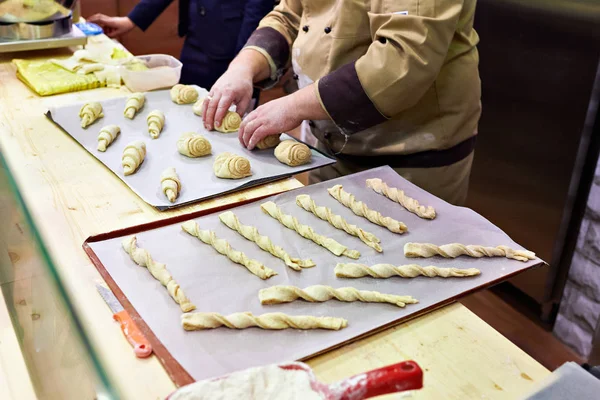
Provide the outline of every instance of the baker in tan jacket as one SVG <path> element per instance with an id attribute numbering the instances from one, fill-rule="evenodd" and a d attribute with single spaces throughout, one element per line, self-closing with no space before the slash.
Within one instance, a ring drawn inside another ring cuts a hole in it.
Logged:
<path id="1" fill-rule="evenodd" d="M 291 64 L 300 89 L 288 96 L 269 102 L 247 115 L 239 131 L 241 143 L 251 150 L 262 137 L 292 130 L 304 121 L 319 141 L 319 147 L 335 155 L 339 161 L 336 165 L 321 169 L 310 175 L 313 182 L 382 165 L 389 165 L 404 177 L 432 193 L 452 203 L 461 204 L 465 201 L 481 109 L 477 44 L 478 36 L 473 27 L 476 0 L 283 0 L 261 23 L 227 71 L 214 85 L 204 106 L 205 124 L 208 129 L 220 122 L 231 104 L 243 111 L 247 109 L 254 84 L 266 88 L 273 86 Z"/>

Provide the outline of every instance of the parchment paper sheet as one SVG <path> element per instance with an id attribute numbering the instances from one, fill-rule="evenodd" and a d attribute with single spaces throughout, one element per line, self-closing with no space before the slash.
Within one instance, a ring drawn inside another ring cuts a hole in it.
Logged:
<path id="1" fill-rule="evenodd" d="M 274 149 L 248 151 L 239 144 L 237 132 L 225 134 L 214 131 L 208 131 L 203 127 L 202 119 L 194 114 L 191 105 L 178 105 L 172 102 L 168 90 L 145 93 L 146 101 L 142 110 L 131 120 L 124 117 L 123 112 L 127 97 L 118 98 L 102 101 L 104 116 L 86 129 L 81 128 L 79 113 L 82 104 L 72 105 L 49 109 L 50 118 L 121 179 L 139 196 L 148 203 L 160 209 L 167 208 L 201 200 L 287 176 L 333 163 L 331 159 L 312 149 L 312 163 L 296 167 L 291 167 L 279 162 L 273 155 Z M 221 179 L 214 176 L 213 165 L 215 156 L 223 152 L 231 152 L 250 159 L 253 176 L 238 180 Z M 212 155 L 198 158 L 188 158 L 178 153 L 176 143 L 182 133 L 191 131 L 202 134 L 212 144 Z M 124 177 L 121 161 L 124 147 L 135 140 L 141 140 L 145 142 L 147 150 L 146 158 L 135 174 Z M 161 190 L 160 175 L 167 167 L 175 167 L 182 183 L 182 191 L 175 203 L 170 203 Z M 101 128 L 110 124 L 118 125 L 122 131 L 105 152 L 97 152 L 97 137 Z M 158 139 L 152 139 L 148 133 L 146 119 L 149 113 L 156 109 L 163 111 L 166 118 L 165 126 Z M 207 90 L 199 88 L 200 98 L 207 95 Z"/>
<path id="2" fill-rule="evenodd" d="M 218 213 L 196 219 L 201 228 L 214 230 L 218 237 L 227 239 L 233 247 L 262 262 L 280 274 L 264 281 L 218 253 L 211 247 L 182 231 L 179 224 L 137 234 L 139 246 L 150 251 L 153 258 L 164 263 L 199 311 L 227 313 L 250 311 L 256 314 L 279 311 L 294 315 L 334 316 L 349 319 L 348 328 L 339 331 L 309 330 L 264 331 L 258 328 L 235 330 L 224 328 L 203 331 L 187 332 L 181 328 L 179 307 L 145 268 L 137 266 L 121 248 L 121 238 L 89 243 L 109 273 L 147 324 L 180 364 L 198 381 L 254 366 L 304 358 L 428 307 L 542 262 L 535 260 L 525 263 L 504 258 L 410 259 L 403 257 L 403 246 L 405 242 L 458 243 L 521 248 L 498 228 L 472 210 L 453 206 L 423 191 L 405 180 L 388 167 L 383 167 L 291 191 L 271 198 L 287 213 L 292 214 L 315 230 L 361 252 L 358 262 L 370 265 L 378 263 L 434 265 L 442 267 L 479 268 L 483 274 L 472 278 L 425 278 L 404 279 L 397 277 L 378 280 L 370 278 L 348 279 L 336 278 L 333 272 L 336 262 L 355 262 L 347 257 L 337 257 L 325 249 L 289 230 L 260 210 L 261 201 L 237 208 L 233 210 L 243 224 L 255 226 L 293 256 L 311 257 L 318 266 L 298 273 L 218 221 Z M 416 297 L 420 303 L 402 308 L 387 304 L 344 303 L 333 300 L 325 303 L 310 303 L 302 301 L 272 306 L 261 306 L 258 299 L 258 290 L 281 283 L 303 287 L 322 283 L 336 287 L 352 286 L 361 289 Z M 352 223 L 378 236 L 384 251 L 380 255 L 356 238 L 336 229 L 295 204 L 297 194 L 309 194 L 320 205 L 329 207 Z M 410 231 L 403 235 L 394 234 L 355 215 L 329 195 L 326 189 L 337 183 L 376 210 L 406 223 Z M 365 186 L 365 179 L 379 177 L 391 186 L 400 188 L 423 204 L 433 206 L 439 214 L 434 221 L 423 220 Z"/>

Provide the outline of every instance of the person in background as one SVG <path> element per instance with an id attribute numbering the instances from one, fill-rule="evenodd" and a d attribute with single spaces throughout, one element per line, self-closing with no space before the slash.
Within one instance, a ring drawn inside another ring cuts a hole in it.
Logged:
<path id="1" fill-rule="evenodd" d="M 195 84 L 207 89 L 211 88 L 214 83 L 226 70 L 228 65 L 242 48 L 263 17 L 273 9 L 275 2 L 271 0 L 179 0 L 179 19 L 178 32 L 185 40 L 180 59 L 183 64 L 181 82 L 185 84 Z M 109 37 L 118 37 L 132 30 L 136 26 L 144 32 L 174 0 L 141 0 L 126 17 L 111 17 L 101 14 L 94 15 L 87 20 L 101 26 Z"/>
<path id="2" fill-rule="evenodd" d="M 388 0 L 367 2 L 344 0 L 282 0 L 275 10 L 265 17 L 244 48 L 212 88 L 203 110 L 204 122 L 208 129 L 219 123 L 232 103 L 245 110 L 252 92 L 252 85 L 268 88 L 282 76 L 286 68 L 292 66 L 300 91 L 264 104 L 246 116 L 239 131 L 240 142 L 250 150 L 265 136 L 289 131 L 301 124 L 318 139 L 318 148 L 336 156 L 338 163 L 310 172 L 310 182 L 316 182 L 382 165 L 390 165 L 401 175 L 427 191 L 454 204 L 463 204 L 466 198 L 481 108 L 481 87 L 478 69 L 478 36 L 473 28 L 476 0 Z"/>

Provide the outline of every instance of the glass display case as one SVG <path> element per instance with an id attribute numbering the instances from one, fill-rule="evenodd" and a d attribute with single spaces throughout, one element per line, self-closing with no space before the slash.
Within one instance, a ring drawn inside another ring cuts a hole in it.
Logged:
<path id="1" fill-rule="evenodd" d="M 37 398 L 42 399 L 114 399 L 119 398 L 98 361 L 98 357 L 81 327 L 80 322 L 75 314 L 67 292 L 61 283 L 53 263 L 42 241 L 0 151 L 0 287 L 2 294 L 0 299 L 0 380 L 0 399 L 7 395 L 13 399 Z M 26 367 L 19 371 L 18 364 Z M 15 349 L 15 341 L 21 349 Z"/>

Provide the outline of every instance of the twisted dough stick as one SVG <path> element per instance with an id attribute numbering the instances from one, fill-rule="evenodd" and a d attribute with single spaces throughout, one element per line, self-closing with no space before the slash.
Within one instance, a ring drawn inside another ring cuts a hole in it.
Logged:
<path id="1" fill-rule="evenodd" d="M 360 256 L 359 251 L 349 249 L 345 246 L 330 238 L 318 234 L 309 226 L 300 224 L 296 218 L 290 215 L 283 214 L 278 206 L 273 202 L 266 202 L 261 205 L 262 211 L 277 220 L 287 228 L 295 231 L 303 237 L 310 240 L 319 245 L 325 248 L 337 256 L 344 255 L 357 260 Z"/>
<path id="2" fill-rule="evenodd" d="M 339 330 L 347 326 L 347 320 L 341 318 L 329 317 L 299 316 L 292 316 L 281 313 L 269 313 L 256 316 L 249 312 L 243 312 L 230 314 L 226 316 L 218 313 L 198 313 L 189 313 L 181 315 L 182 325 L 185 330 L 196 330 L 216 328 L 222 326 L 233 329 L 245 329 L 254 326 L 269 330 L 279 330 L 291 328 L 304 330 L 315 329 L 320 329 Z"/>
<path id="3" fill-rule="evenodd" d="M 148 251 L 137 247 L 137 240 L 135 236 L 131 236 L 123 239 L 122 244 L 123 249 L 128 253 L 133 261 L 142 267 L 146 267 L 153 277 L 159 281 L 162 285 L 166 287 L 172 298 L 179 304 L 182 311 L 187 312 L 194 310 L 196 308 L 185 295 L 183 291 L 170 274 L 166 268 L 165 264 L 159 263 L 153 260 Z"/>
<path id="4" fill-rule="evenodd" d="M 260 235 L 256 227 L 241 224 L 236 215 L 230 210 L 219 215 L 220 221 L 230 228 L 236 231 L 248 240 L 249 240 L 255 243 L 263 250 L 284 261 L 287 266 L 295 270 L 299 271 L 303 268 L 315 267 L 314 262 L 310 259 L 302 260 L 298 258 L 293 258 L 282 248 L 273 244 L 271 240 L 266 236 Z"/>
<path id="5" fill-rule="evenodd" d="M 393 201 L 398 203 L 404 207 L 404 208 L 420 217 L 426 219 L 433 219 L 437 216 L 434 208 L 430 206 L 426 207 L 422 205 L 416 200 L 406 195 L 403 191 L 396 188 L 392 188 L 380 179 L 376 178 L 374 179 L 366 179 L 366 186 L 372 189 L 379 194 L 381 194 Z"/>
<path id="6" fill-rule="evenodd" d="M 168 167 L 161 175 L 161 187 L 163 192 L 172 204 L 178 197 L 181 190 L 181 182 L 178 176 L 174 167 Z"/>
<path id="7" fill-rule="evenodd" d="M 363 217 L 376 224 L 386 228 L 392 232 L 401 234 L 407 232 L 407 228 L 404 223 L 397 221 L 390 217 L 384 217 L 378 212 L 369 208 L 366 204 L 360 201 L 356 201 L 354 195 L 344 191 L 341 185 L 336 185 L 333 187 L 328 189 L 329 194 L 337 200 L 343 205 L 349 208 L 357 215 Z"/>
<path id="8" fill-rule="evenodd" d="M 242 252 L 234 250 L 227 241 L 217 238 L 214 232 L 206 230 L 201 230 L 195 221 L 188 221 L 182 224 L 182 229 L 189 234 L 196 237 L 203 242 L 211 246 L 221 254 L 225 256 L 235 263 L 242 265 L 246 268 L 253 274 L 264 280 L 278 274 L 276 272 L 264 266 L 263 264 L 256 260 L 250 259 Z"/>
<path id="9" fill-rule="evenodd" d="M 336 289 L 330 286 L 318 285 L 310 286 L 303 289 L 293 286 L 289 286 L 279 285 L 259 290 L 259 299 L 262 305 L 267 305 L 291 302 L 300 298 L 309 302 L 324 302 L 335 298 L 340 301 L 347 302 L 353 302 L 358 301 L 370 303 L 388 303 L 397 305 L 399 307 L 405 307 L 406 304 L 414 304 L 419 302 L 411 296 L 403 296 L 384 294 L 374 291 L 364 291 L 349 287 L 345 287 Z"/>
<path id="10" fill-rule="evenodd" d="M 125 106 L 124 112 L 124 116 L 129 119 L 133 119 L 137 112 L 144 106 L 145 100 L 145 95 L 142 93 L 135 93 L 130 95 L 127 100 Z"/>
<path id="11" fill-rule="evenodd" d="M 82 106 L 79 113 L 79 117 L 81 118 L 81 127 L 85 129 L 86 128 L 93 123 L 99 118 L 103 117 L 103 108 L 101 104 L 97 102 L 90 102 L 92 103 L 87 103 Z"/>
<path id="12" fill-rule="evenodd" d="M 296 198 L 296 204 L 305 210 L 312 213 L 321 219 L 326 221 L 336 228 L 342 230 L 351 235 L 357 237 L 370 247 L 381 253 L 382 249 L 379 244 L 380 240 L 374 235 L 363 230 L 355 225 L 349 224 L 341 216 L 334 214 L 329 208 L 316 205 L 309 195 L 298 195 Z"/>
<path id="13" fill-rule="evenodd" d="M 358 278 L 366 276 L 370 276 L 374 278 L 388 278 L 392 276 L 399 276 L 405 278 L 413 278 L 420 275 L 431 277 L 439 276 L 444 278 L 453 277 L 466 277 L 480 275 L 480 270 L 473 268 L 466 269 L 448 268 L 441 268 L 433 266 L 428 266 L 424 267 L 414 264 L 395 266 L 391 264 L 377 264 L 370 267 L 364 264 L 348 263 L 346 264 L 338 263 L 334 270 L 337 277 L 348 278 Z"/>
<path id="14" fill-rule="evenodd" d="M 457 243 L 453 243 L 439 246 L 427 243 L 406 243 L 404 247 L 404 252 L 406 257 L 414 258 L 421 257 L 426 258 L 438 255 L 447 258 L 455 258 L 462 255 L 478 258 L 484 257 L 504 257 L 525 262 L 529 260 L 535 259 L 535 253 L 525 250 L 515 250 L 506 246 L 488 247 L 477 245 L 465 245 Z"/>
<path id="15" fill-rule="evenodd" d="M 100 130 L 97 140 L 98 140 L 97 150 L 102 152 L 106 151 L 107 147 L 116 139 L 120 132 L 120 128 L 116 125 L 107 125 Z"/>

